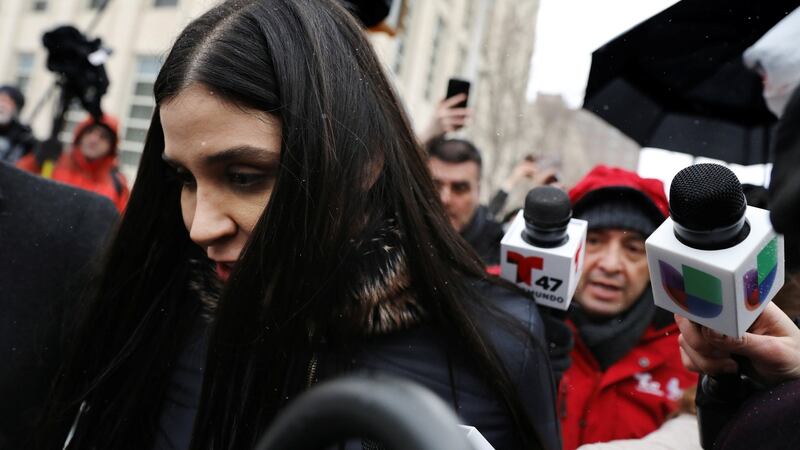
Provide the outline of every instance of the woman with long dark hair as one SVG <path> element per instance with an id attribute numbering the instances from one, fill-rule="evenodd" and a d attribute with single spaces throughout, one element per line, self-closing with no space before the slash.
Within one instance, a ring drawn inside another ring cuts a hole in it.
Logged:
<path id="1" fill-rule="evenodd" d="M 545 348 L 541 320 L 532 301 L 486 276 L 479 259 L 449 226 L 409 123 L 365 36 L 347 12 L 329 0 L 226 1 L 190 23 L 177 39 L 154 84 L 157 109 L 152 120 L 133 192 L 98 286 L 88 302 L 72 357 L 66 362 L 57 381 L 41 436 L 43 447 L 61 446 L 69 434 L 69 448 L 178 448 L 213 449 L 249 449 L 286 404 L 314 382 L 354 370 L 371 369 L 395 373 L 424 384 L 454 406 L 466 424 L 476 426 L 496 448 L 559 448 L 560 444 L 554 401 L 554 383 Z"/>

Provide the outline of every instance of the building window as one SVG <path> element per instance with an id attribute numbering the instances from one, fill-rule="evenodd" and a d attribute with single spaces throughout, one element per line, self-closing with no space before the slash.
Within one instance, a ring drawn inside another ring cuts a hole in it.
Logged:
<path id="1" fill-rule="evenodd" d="M 59 135 L 59 140 L 66 146 L 71 146 L 74 136 L 73 136 L 76 126 L 81 122 L 88 118 L 89 113 L 83 109 L 82 105 L 78 99 L 73 99 L 64 116 L 65 121 L 62 129 Z"/>
<path id="2" fill-rule="evenodd" d="M 400 24 L 400 18 L 402 11 L 406 6 L 404 4 L 408 0 L 393 0 L 390 9 L 389 13 L 385 19 L 384 18 L 384 23 L 391 28 L 396 29 Z"/>
<path id="3" fill-rule="evenodd" d="M 32 0 L 31 8 L 33 12 L 34 11 L 40 12 L 46 10 L 48 5 L 48 1 L 46 0 Z"/>
<path id="4" fill-rule="evenodd" d="M 409 37 L 407 29 L 412 17 L 414 4 L 414 0 L 395 0 L 392 5 L 392 12 L 389 17 L 392 19 L 392 26 L 398 28 L 398 33 L 396 39 L 396 52 L 392 67 L 393 73 L 400 76 L 406 55 L 406 49 Z"/>
<path id="5" fill-rule="evenodd" d="M 154 0 L 153 6 L 156 7 L 168 7 L 177 6 L 178 2 L 178 0 Z"/>
<path id="6" fill-rule="evenodd" d="M 430 101 L 432 98 L 433 85 L 436 78 L 438 63 L 440 56 L 445 24 L 440 15 L 436 21 L 435 27 L 433 33 L 433 38 L 431 54 L 431 58 L 428 65 L 428 71 L 426 85 L 424 93 L 425 98 Z"/>
<path id="7" fill-rule="evenodd" d="M 403 67 L 403 63 L 405 55 L 405 48 L 406 34 L 403 30 L 400 35 L 397 36 L 396 48 L 396 52 L 392 68 L 393 73 L 399 76 Z"/>
<path id="8" fill-rule="evenodd" d="M 120 151 L 120 156 L 122 167 L 127 173 L 134 173 L 138 166 L 146 136 L 155 107 L 155 101 L 153 95 L 153 86 L 162 62 L 159 57 L 151 55 L 144 55 L 136 58 L 136 70 L 132 81 L 131 94 L 126 116 L 124 120 L 124 129 L 121 136 Z"/>
<path id="9" fill-rule="evenodd" d="M 91 9 L 98 9 L 105 4 L 108 0 L 88 0 L 88 8 Z"/>
<path id="10" fill-rule="evenodd" d="M 30 81 L 34 68 L 34 53 L 22 52 L 17 55 L 17 61 L 15 79 L 15 85 L 24 93 L 26 90 Z"/>
<path id="11" fill-rule="evenodd" d="M 462 77 L 467 77 L 469 74 L 467 65 L 468 65 L 469 52 L 466 46 L 462 45 L 459 49 L 458 62 L 456 69 Z"/>
<path id="12" fill-rule="evenodd" d="M 465 30 L 470 30 L 474 21 L 474 0 L 466 0 L 466 3 L 464 12 L 463 21 L 462 25 Z"/>

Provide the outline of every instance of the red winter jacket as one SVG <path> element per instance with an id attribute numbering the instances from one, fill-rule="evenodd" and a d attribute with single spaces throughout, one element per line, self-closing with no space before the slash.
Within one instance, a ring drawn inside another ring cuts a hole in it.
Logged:
<path id="1" fill-rule="evenodd" d="M 677 325 L 673 323 L 659 329 L 651 325 L 634 348 L 619 361 L 603 372 L 572 323 L 568 322 L 575 336 L 575 346 L 571 354 L 572 364 L 560 382 L 558 405 L 564 450 L 572 450 L 583 444 L 621 439 L 641 438 L 658 428 L 676 408 L 684 390 L 697 384 L 697 375 L 689 371 L 682 365 L 679 350 Z"/>
<path id="2" fill-rule="evenodd" d="M 129 196 L 129 190 L 127 181 L 122 173 L 118 171 L 117 156 L 117 146 L 115 142 L 110 153 L 106 156 L 93 161 L 87 160 L 79 149 L 78 142 L 82 134 L 95 122 L 90 117 L 76 126 L 71 152 L 64 152 L 55 163 L 51 179 L 105 196 L 112 200 L 120 212 L 124 210 Z M 32 153 L 20 159 L 17 163 L 18 167 L 29 172 L 40 174 L 42 169 Z M 104 115 L 101 121 L 103 125 L 112 130 L 116 137 L 118 131 L 118 123 L 112 116 Z"/>

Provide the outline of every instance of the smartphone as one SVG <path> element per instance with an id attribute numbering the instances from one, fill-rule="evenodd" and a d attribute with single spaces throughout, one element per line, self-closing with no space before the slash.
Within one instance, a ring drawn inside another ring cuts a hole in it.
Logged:
<path id="1" fill-rule="evenodd" d="M 444 98 L 450 98 L 458 94 L 463 93 L 467 95 L 467 99 L 455 105 L 456 108 L 462 108 L 467 106 L 469 94 L 471 83 L 465 80 L 456 78 L 449 78 L 448 83 L 446 97 Z"/>

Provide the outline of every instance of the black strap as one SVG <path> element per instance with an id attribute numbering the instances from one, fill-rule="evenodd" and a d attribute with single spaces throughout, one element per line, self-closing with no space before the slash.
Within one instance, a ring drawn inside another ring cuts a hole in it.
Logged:
<path id="1" fill-rule="evenodd" d="M 112 180 L 117 196 L 121 196 L 124 190 L 122 181 L 120 177 L 120 172 L 118 167 L 113 167 L 110 172 Z"/>

